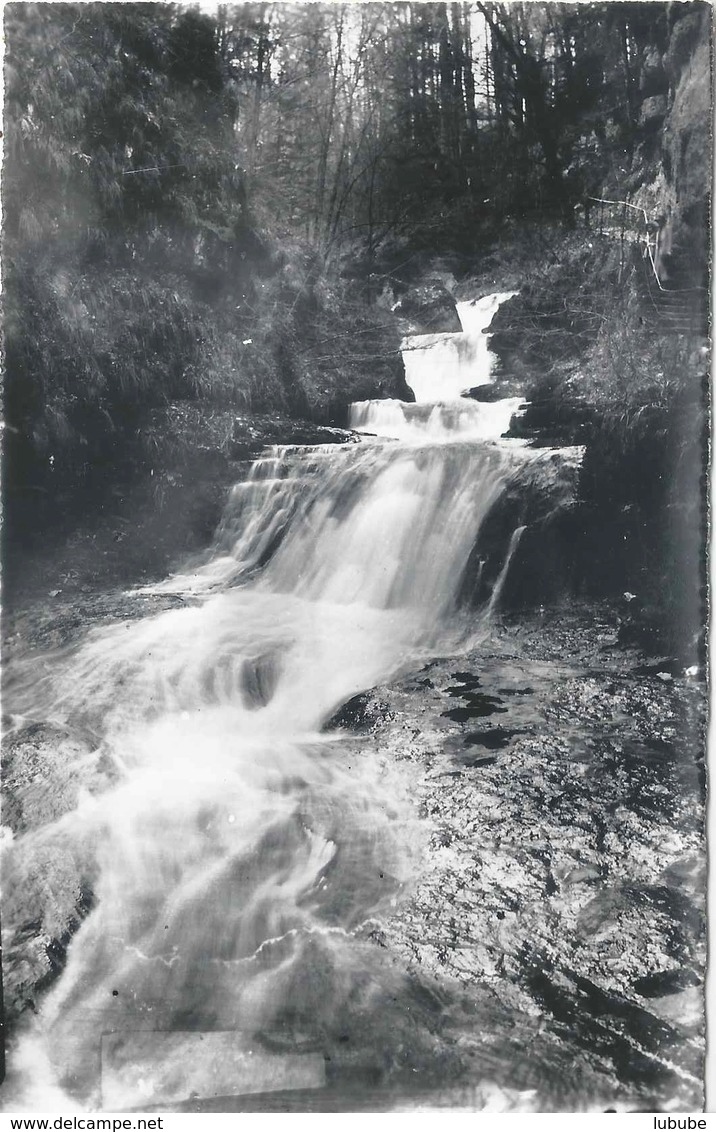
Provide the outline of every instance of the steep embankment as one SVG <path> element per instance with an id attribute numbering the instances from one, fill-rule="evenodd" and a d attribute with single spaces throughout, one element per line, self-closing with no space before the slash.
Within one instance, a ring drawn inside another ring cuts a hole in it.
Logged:
<path id="1" fill-rule="evenodd" d="M 222 18 L 160 4 L 148 10 L 125 5 L 8 5 L 4 9 L 6 42 L 3 194 L 4 394 L 3 472 L 6 603 L 15 577 L 25 574 L 25 558 L 15 569 L 14 552 L 38 550 L 36 530 L 59 545 L 93 512 L 113 514 L 120 537 L 125 518 L 115 500 L 132 492 L 169 501 L 182 478 L 232 479 L 224 464 L 231 458 L 235 417 L 258 412 L 327 423 L 335 401 L 399 389 L 398 335 L 364 289 L 325 271 L 326 247 L 304 223 L 286 223 L 284 201 L 268 214 L 246 166 L 253 166 L 258 139 L 239 138 L 247 82 L 239 78 L 234 50 L 251 42 L 255 18 L 246 9 L 247 26 L 223 28 Z M 213 450 L 215 458 L 193 467 L 193 449 Z M 203 536 L 188 524 L 178 534 L 179 545 Z"/>
<path id="2" fill-rule="evenodd" d="M 253 458 L 266 443 L 327 443 L 346 436 L 329 426 L 345 422 L 348 401 L 381 396 L 412 397 L 405 384 L 399 349 L 402 327 L 391 314 L 371 304 L 368 285 L 312 277 L 308 251 L 294 248 L 245 269 L 246 311 L 240 311 L 229 326 L 221 303 L 215 311 L 200 303 L 194 307 L 201 357 L 182 356 L 181 340 L 170 345 L 159 369 L 151 357 L 147 360 L 141 389 L 125 392 L 126 405 L 105 404 L 101 428 L 93 423 L 92 410 L 60 386 L 19 429 L 10 421 L 4 442 L 5 520 L 3 535 L 6 604 L 34 589 L 54 590 L 99 579 L 109 584 L 161 576 L 183 556 L 206 545 L 217 522 L 226 489 L 244 475 L 242 463 Z M 197 370 L 202 380 L 173 396 L 161 373 L 173 365 Z M 102 332 L 76 347 L 87 352 L 81 364 L 102 366 Z M 47 434 L 43 421 L 55 403 L 60 413 L 60 435 Z M 140 369 L 135 343 L 118 364 Z M 131 325 L 125 332 L 143 336 L 148 329 Z M 124 389 L 122 373 L 113 375 Z"/>
<path id="3" fill-rule="evenodd" d="M 710 34 L 713 14 L 710 4 L 671 5 L 669 35 L 662 51 L 655 46 L 649 50 L 640 91 L 640 112 L 641 138 L 624 185 L 633 196 L 633 203 L 646 209 L 661 227 L 657 251 L 657 267 L 664 286 L 669 289 L 707 285 L 709 262 L 708 224 L 712 163 Z"/>
<path id="4" fill-rule="evenodd" d="M 706 431 L 709 389 L 707 323 L 708 213 L 710 178 L 710 7 L 700 4 L 670 8 L 667 40 L 645 49 L 637 127 L 629 161 L 613 167 L 597 194 L 609 201 L 629 201 L 629 206 L 594 203 L 572 231 L 543 228 L 539 239 L 527 232 L 509 241 L 489 267 L 497 267 L 499 285 L 509 285 L 522 251 L 525 267 L 520 294 L 497 313 L 492 347 L 500 354 L 507 384 L 517 380 L 530 403 L 515 432 L 538 442 L 586 444 L 577 506 L 559 520 L 571 591 L 616 597 L 627 591 L 633 595 L 628 629 L 654 649 L 675 650 L 690 664 L 703 649 Z"/>

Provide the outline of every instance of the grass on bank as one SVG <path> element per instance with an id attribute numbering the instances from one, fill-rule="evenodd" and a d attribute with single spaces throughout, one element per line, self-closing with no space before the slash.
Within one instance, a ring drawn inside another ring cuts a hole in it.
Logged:
<path id="1" fill-rule="evenodd" d="M 692 656 L 703 647 L 706 618 L 706 488 L 709 410 L 709 354 L 707 341 L 697 333 L 673 333 L 644 298 L 640 259 L 617 243 L 583 230 L 567 235 L 561 244 L 547 233 L 544 243 L 555 250 L 551 258 L 540 253 L 538 240 L 531 245 L 532 259 L 519 297 L 499 311 L 494 342 L 506 368 L 522 382 L 531 407 L 524 419 L 525 429 L 534 426 L 555 443 L 582 443 L 586 447 L 579 482 L 579 521 L 574 534 L 579 584 L 589 594 L 617 598 L 633 593 L 624 628 L 650 647 Z"/>

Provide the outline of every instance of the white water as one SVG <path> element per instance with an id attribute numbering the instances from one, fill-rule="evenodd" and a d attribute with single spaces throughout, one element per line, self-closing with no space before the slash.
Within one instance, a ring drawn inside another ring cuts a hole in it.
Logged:
<path id="1" fill-rule="evenodd" d="M 406 381 L 415 395 L 415 404 L 394 400 L 374 400 L 352 405 L 350 424 L 354 430 L 378 436 L 395 438 L 407 443 L 423 444 L 427 440 L 446 442 L 495 439 L 507 432 L 511 419 L 518 411 L 523 400 L 519 398 L 506 398 L 491 403 L 474 401 L 461 396 L 468 390 L 492 384 L 496 356 L 490 351 L 488 329 L 500 305 L 513 296 L 515 292 L 504 292 L 486 296 L 474 301 L 458 303 L 456 308 L 464 331 L 456 333 L 409 336 L 402 342 Z"/>
<path id="2" fill-rule="evenodd" d="M 407 382 L 413 391 L 417 403 L 431 403 L 455 400 L 468 390 L 489 383 L 496 358 L 490 351 L 487 331 L 500 305 L 513 296 L 514 291 L 489 295 L 474 301 L 458 303 L 456 308 L 462 327 L 462 333 L 410 336 L 403 340 L 403 353 Z"/>
<path id="3" fill-rule="evenodd" d="M 431 440 L 446 443 L 469 440 L 491 440 L 499 437 L 508 431 L 511 420 L 523 403 L 522 398 L 507 398 L 491 403 L 480 403 L 463 398 L 455 402 L 413 404 L 395 400 L 379 400 L 357 403 L 352 406 L 350 426 L 357 431 L 378 436 L 395 438 L 407 443 L 422 444 Z"/>
<path id="4" fill-rule="evenodd" d="M 21 908 L 23 891 L 37 892 L 31 914 L 51 919 L 64 874 L 78 876 L 94 895 L 95 906 L 70 943 L 67 966 L 11 1054 L 8 1109 L 56 1110 L 61 1102 L 96 1109 L 111 1101 L 114 1109 L 183 1095 L 176 1048 L 159 1043 L 144 1069 L 131 1068 L 132 1032 L 149 1030 L 229 1032 L 233 1057 L 273 1048 L 335 1049 L 348 1020 L 368 1027 L 363 1056 L 389 1062 L 400 1028 L 412 1023 L 404 976 L 363 936 L 409 890 L 419 872 L 426 823 L 417 821 L 408 777 L 368 742 L 346 757 L 340 732 L 321 733 L 321 726 L 346 699 L 437 652 L 450 652 L 480 634 L 494 608 L 521 531 L 516 532 L 484 615 L 465 618 L 456 605 L 461 581 L 484 520 L 526 451 L 496 442 L 515 404 L 425 404 L 465 381 L 465 370 L 450 378 L 442 341 L 422 351 L 419 407 L 380 401 L 354 407 L 354 414 L 404 442 L 271 450 L 255 463 L 250 478 L 233 489 L 208 560 L 198 569 L 169 580 L 164 589 L 197 595 L 197 604 L 93 631 L 78 651 L 47 663 L 45 681 L 18 679 L 9 693 L 13 710 L 95 736 L 96 752 L 71 771 L 79 786 L 67 814 L 17 838 L 8 855 L 4 880 Z M 100 1035 L 130 1035 L 119 1046 L 99 1059 Z M 465 303 L 464 326 L 477 327 L 478 307 Z M 200 1095 L 212 1094 L 208 1077 L 193 1086 Z M 480 307 L 483 319 L 504 295 Z M 437 364 L 429 379 L 427 360 L 433 353 Z"/>

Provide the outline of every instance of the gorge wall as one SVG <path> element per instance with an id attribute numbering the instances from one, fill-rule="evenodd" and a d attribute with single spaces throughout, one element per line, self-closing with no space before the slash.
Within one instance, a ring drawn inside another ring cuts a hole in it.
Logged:
<path id="1" fill-rule="evenodd" d="M 656 266 L 665 285 L 706 286 L 709 260 L 708 230 L 712 168 L 711 107 L 712 102 L 710 41 L 713 9 L 707 3 L 673 4 L 666 11 L 666 34 L 645 49 L 639 91 L 639 127 L 641 135 L 624 188 L 633 192 L 633 202 L 647 210 L 661 224 Z"/>

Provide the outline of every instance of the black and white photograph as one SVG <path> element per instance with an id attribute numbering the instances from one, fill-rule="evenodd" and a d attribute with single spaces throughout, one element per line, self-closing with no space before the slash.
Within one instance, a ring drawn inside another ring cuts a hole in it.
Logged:
<path id="1" fill-rule="evenodd" d="M 709 2 L 419 2 L 133 3 L 4 3 L 2 222 L 2 970 L 5 1067 L 0 1113 L 57 1116 L 128 1114 L 124 1128 L 167 1128 L 193 1114 L 347 1113 L 700 1114 L 706 1110 L 706 847 L 713 5 Z"/>

